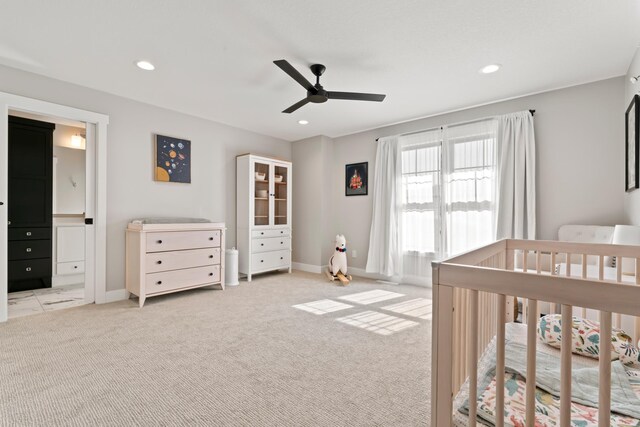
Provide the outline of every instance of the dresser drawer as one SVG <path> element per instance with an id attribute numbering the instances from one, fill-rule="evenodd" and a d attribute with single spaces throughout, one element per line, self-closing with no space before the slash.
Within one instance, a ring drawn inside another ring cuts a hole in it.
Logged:
<path id="1" fill-rule="evenodd" d="M 209 283 L 220 282 L 220 265 L 199 267 L 188 269 L 146 274 L 146 294 L 151 295 L 158 292 L 162 292 Z"/>
<path id="2" fill-rule="evenodd" d="M 40 258 L 50 258 L 52 253 L 52 240 L 25 240 L 21 241 L 8 241 L 8 260 L 20 260 Z"/>
<path id="3" fill-rule="evenodd" d="M 271 269 L 282 267 L 289 267 L 291 252 L 288 250 L 279 251 L 251 254 L 252 266 L 252 270 L 255 272 Z"/>
<path id="4" fill-rule="evenodd" d="M 21 227 L 17 228 L 8 228 L 8 240 L 38 240 L 51 239 L 52 233 L 51 228 L 36 228 Z"/>
<path id="5" fill-rule="evenodd" d="M 290 249 L 290 237 L 282 237 L 280 238 L 275 238 L 253 239 L 252 244 L 252 253 L 266 252 L 279 250 Z"/>
<path id="6" fill-rule="evenodd" d="M 264 238 L 277 237 L 290 236 L 290 229 L 267 229 L 263 230 L 256 230 L 252 231 L 252 238 Z"/>
<path id="7" fill-rule="evenodd" d="M 146 269 L 147 273 L 151 273 L 172 270 L 181 269 L 220 264 L 220 248 L 209 248 L 205 249 L 188 250 L 164 252 L 146 253 Z"/>
<path id="8" fill-rule="evenodd" d="M 48 277 L 52 276 L 52 266 L 50 257 L 43 259 L 24 260 L 12 261 L 8 261 L 8 280 L 20 280 L 44 277 Z"/>
<path id="9" fill-rule="evenodd" d="M 216 247 L 220 247 L 221 234 L 220 230 L 203 230 L 201 231 L 160 232 L 147 233 L 146 238 L 146 242 L 147 252 L 152 252 L 169 251 L 187 249 Z"/>
<path id="10" fill-rule="evenodd" d="M 84 273 L 85 269 L 85 264 L 82 261 L 78 262 L 74 262 L 56 263 L 56 275 L 62 275 L 79 274 Z"/>

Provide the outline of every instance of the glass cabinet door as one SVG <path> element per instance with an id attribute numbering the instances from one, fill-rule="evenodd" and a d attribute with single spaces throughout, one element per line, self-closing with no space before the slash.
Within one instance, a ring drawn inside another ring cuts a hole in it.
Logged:
<path id="1" fill-rule="evenodd" d="M 274 165 L 274 225 L 285 225 L 289 224 L 288 209 L 288 191 L 290 175 L 288 166 L 284 166 Z"/>
<path id="2" fill-rule="evenodd" d="M 271 165 L 264 163 L 254 162 L 254 177 L 255 182 L 254 189 L 254 225 L 256 226 L 269 225 L 270 211 L 270 179 L 271 173 L 270 169 Z"/>

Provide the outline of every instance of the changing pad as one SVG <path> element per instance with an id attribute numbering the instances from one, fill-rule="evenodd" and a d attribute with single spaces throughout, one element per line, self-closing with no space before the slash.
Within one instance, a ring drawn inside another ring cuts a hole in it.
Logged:
<path id="1" fill-rule="evenodd" d="M 133 224 L 174 224 L 197 223 L 211 223 L 211 221 L 207 219 L 201 218 L 175 217 L 149 217 L 145 218 L 135 219 L 130 222 Z"/>

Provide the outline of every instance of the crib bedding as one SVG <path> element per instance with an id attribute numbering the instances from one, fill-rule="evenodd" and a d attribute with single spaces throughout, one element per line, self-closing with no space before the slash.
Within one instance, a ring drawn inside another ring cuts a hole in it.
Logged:
<path id="1" fill-rule="evenodd" d="M 525 400 L 525 381 L 526 369 L 523 365 L 522 351 L 526 355 L 526 325 L 510 323 L 506 325 L 507 351 L 507 372 L 505 376 L 505 425 L 519 426 L 524 424 Z M 611 426 L 640 426 L 640 405 L 640 371 L 623 366 L 616 360 L 612 366 L 612 408 L 624 414 L 612 413 Z M 537 426 L 555 426 L 559 417 L 559 388 L 555 385 L 553 369 L 559 369 L 555 364 L 559 364 L 559 350 L 538 343 L 537 383 L 547 389 L 536 388 L 536 414 Z M 572 404 L 572 425 L 588 427 L 597 425 L 597 360 L 575 355 L 573 359 L 574 368 L 581 367 L 583 377 L 579 379 L 574 378 L 574 396 Z M 479 379 L 478 400 L 478 413 L 481 419 L 479 424 L 494 425 L 495 415 L 495 338 L 485 351 L 478 364 Z M 459 411 L 465 411 L 468 394 L 468 383 L 466 381 L 454 401 L 454 426 L 468 426 L 468 417 Z"/>

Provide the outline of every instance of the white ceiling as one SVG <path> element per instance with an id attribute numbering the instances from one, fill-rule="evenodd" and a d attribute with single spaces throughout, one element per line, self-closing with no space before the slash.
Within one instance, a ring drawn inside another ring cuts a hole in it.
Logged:
<path id="1" fill-rule="evenodd" d="M 636 0 L 539 0 L 535 1 L 479 0 L 322 0 L 110 0 L 2 1 L 0 33 L 0 63 L 287 140 L 295 140 L 320 134 L 333 137 L 469 106 L 625 74 L 640 39 L 640 3 Z M 384 103 L 331 100 L 324 104 L 309 104 L 289 116 L 280 112 L 306 95 L 304 90 L 271 62 L 277 59 L 286 59 L 312 80 L 308 65 L 318 62 L 328 66 L 321 82 L 327 90 L 387 93 Z M 158 67 L 155 72 L 144 72 L 133 66 L 137 59 L 148 59 Z M 477 72 L 482 66 L 497 62 L 504 66 L 496 75 L 482 75 Z M 297 124 L 299 118 L 311 121 L 306 127 Z"/>

